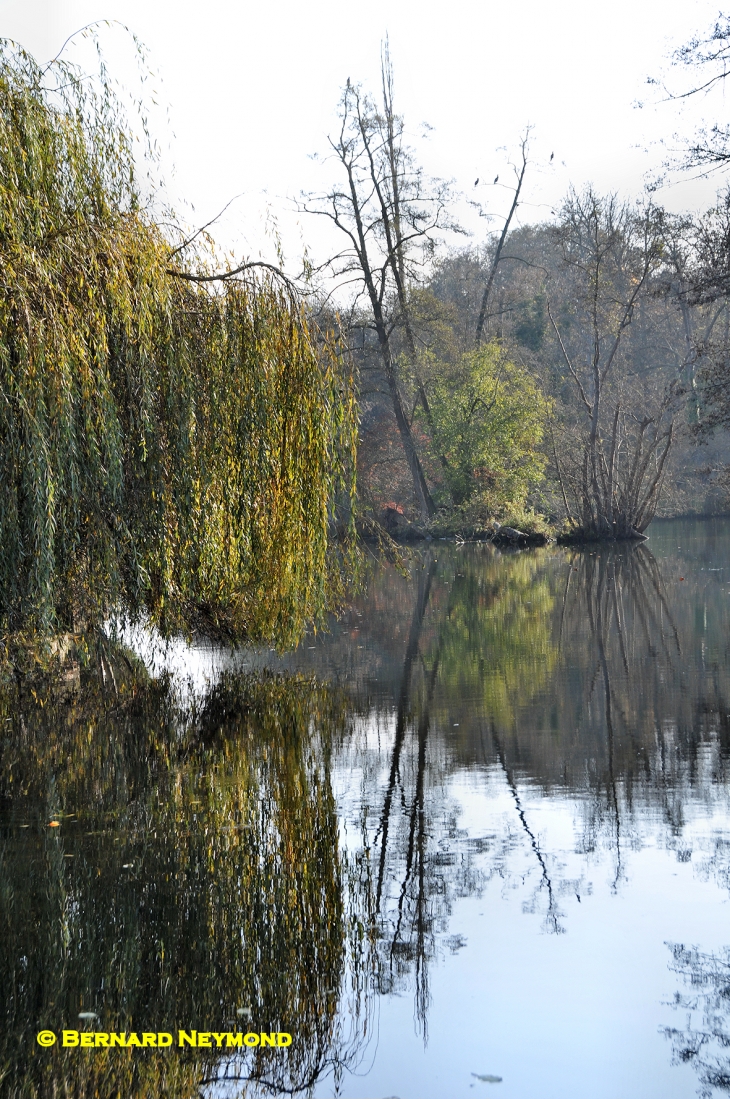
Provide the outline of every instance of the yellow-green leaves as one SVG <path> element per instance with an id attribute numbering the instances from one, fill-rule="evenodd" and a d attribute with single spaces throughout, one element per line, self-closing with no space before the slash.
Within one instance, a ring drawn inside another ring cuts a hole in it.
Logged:
<path id="1" fill-rule="evenodd" d="M 446 459 L 443 474 L 454 504 L 481 502 L 494 513 L 523 504 L 531 487 L 541 480 L 545 462 L 540 446 L 550 405 L 527 370 L 510 361 L 496 342 L 461 356 L 457 363 L 433 371 L 435 378 L 430 398 L 434 427 L 433 453 Z"/>
<path id="2" fill-rule="evenodd" d="M 214 290 L 173 276 L 170 268 L 184 274 L 183 255 L 197 270 L 215 260 L 204 244 L 172 257 L 176 245 L 145 211 L 137 186 L 129 136 L 107 86 L 95 95 L 83 81 L 54 82 L 54 72 L 42 74 L 31 58 L 6 44 L 0 53 L 0 625 L 14 630 L 29 624 L 46 631 L 97 623 L 115 609 L 147 610 L 163 631 L 203 629 L 289 643 L 330 605 L 342 584 L 341 553 L 332 552 L 335 502 L 352 500 L 356 422 L 352 378 L 336 344 L 314 329 L 298 301 L 272 278 L 233 280 Z"/>

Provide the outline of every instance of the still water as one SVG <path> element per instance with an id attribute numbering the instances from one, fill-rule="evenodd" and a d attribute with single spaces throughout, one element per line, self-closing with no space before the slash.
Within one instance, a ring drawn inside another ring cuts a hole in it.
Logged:
<path id="1" fill-rule="evenodd" d="M 187 654 L 198 685 L 186 693 L 173 678 L 135 679 L 107 652 L 108 674 L 63 694 L 24 689 L 0 701 L 0 978 L 3 995 L 0 1074 L 9 1095 L 69 1095 L 341 1096 L 345 1099 L 472 1099 L 674 1099 L 730 1090 L 730 520 L 654 523 L 646 545 L 499 553 L 490 546 L 435 543 L 412 560 L 409 577 L 377 565 L 362 596 L 329 633 L 309 637 L 296 653 Z M 285 1049 L 66 1049 L 36 1045 L 38 1029 L 112 1032 L 244 1031 L 292 1033 Z"/>

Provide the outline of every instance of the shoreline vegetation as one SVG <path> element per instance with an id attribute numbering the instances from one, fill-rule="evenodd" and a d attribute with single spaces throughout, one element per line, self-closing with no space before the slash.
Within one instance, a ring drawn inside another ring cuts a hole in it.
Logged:
<path id="1" fill-rule="evenodd" d="M 727 249 L 730 197 L 705 214 L 673 215 L 649 192 L 632 203 L 591 188 L 571 188 L 546 221 L 519 225 L 516 214 L 539 164 L 533 157 L 528 127 L 510 164 L 501 228 L 479 245 L 458 246 L 457 199 L 451 184 L 426 175 L 395 102 L 394 72 L 386 39 L 381 57 L 381 88 L 375 95 L 348 80 L 339 104 L 339 126 L 329 139 L 334 186 L 302 200 L 302 211 L 330 219 L 343 248 L 324 265 L 330 277 L 354 284 L 346 328 L 360 376 L 361 428 L 358 455 L 359 528 L 366 537 L 382 538 L 379 527 L 397 540 L 436 537 L 485 537 L 524 543 L 550 537 L 547 517 L 556 517 L 561 542 L 639 541 L 662 505 L 674 514 L 703 505 L 726 506 L 728 436 L 714 429 L 730 424 L 721 376 L 728 357 Z M 470 203 L 485 216 L 495 211 L 484 205 L 479 177 Z M 696 64 L 709 61 L 695 42 Z"/>
<path id="2" fill-rule="evenodd" d="M 530 509 L 525 509 L 501 523 L 494 519 L 445 513 L 437 514 L 432 522 L 424 525 L 409 521 L 398 506 L 389 505 L 381 511 L 378 523 L 358 524 L 358 533 L 363 540 L 377 543 L 390 540 L 397 544 L 427 542 L 435 540 L 453 540 L 459 542 L 489 542 L 501 547 L 524 548 L 555 543 L 562 545 L 576 545 L 628 541 L 639 542 L 647 540 L 646 534 L 636 531 L 610 537 L 604 533 L 591 535 L 574 522 L 555 522 Z"/>

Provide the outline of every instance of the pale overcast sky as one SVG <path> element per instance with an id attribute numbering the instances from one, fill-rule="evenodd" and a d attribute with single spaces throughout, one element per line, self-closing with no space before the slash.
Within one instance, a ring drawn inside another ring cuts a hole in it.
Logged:
<path id="1" fill-rule="evenodd" d="M 721 92 L 680 112 L 675 103 L 656 105 L 661 93 L 646 84 L 647 77 L 665 75 L 677 90 L 690 84 L 691 73 L 669 67 L 671 50 L 710 27 L 719 13 L 717 3 L 701 0 L 617 0 L 599 5 L 580 0 L 527 0 L 508 2 L 457 0 L 430 5 L 424 0 L 376 0 L 360 5 L 334 0 L 273 0 L 16 0 L 0 0 L 0 34 L 17 39 L 42 62 L 53 56 L 70 33 L 94 19 L 115 19 L 127 24 L 147 45 L 165 109 L 158 111 L 156 125 L 176 167 L 169 186 L 175 204 L 188 199 L 201 223 L 241 191 L 220 230 L 225 240 L 250 253 L 262 248 L 261 212 L 266 203 L 279 220 L 288 258 L 293 266 L 301 244 L 291 199 L 333 176 L 335 165 L 314 165 L 309 154 L 326 151 L 326 134 L 335 129 L 338 97 L 347 77 L 377 91 L 380 43 L 387 32 L 396 76 L 396 106 L 404 114 L 423 163 L 431 173 L 452 179 L 471 196 L 475 194 L 497 214 L 508 205 L 509 194 L 498 187 L 473 187 L 474 180 L 508 179 L 504 146 L 514 151 L 526 123 L 533 125 L 535 166 L 527 188 L 522 221 L 537 220 L 554 208 L 570 183 L 579 188 L 591 181 L 601 191 L 617 190 L 627 197 L 640 193 L 646 173 L 658 169 L 676 133 L 690 133 L 698 118 L 726 120 L 730 106 Z M 705 207 L 724 179 L 685 181 L 662 193 L 661 199 L 674 209 Z M 124 35 L 118 30 L 103 30 L 100 38 L 111 61 L 124 73 Z M 323 243 L 305 221 L 301 230 L 316 252 Z M 422 122 L 434 127 L 425 141 L 420 138 Z M 483 234 L 487 224 L 472 220 L 472 227 Z M 72 49 L 67 56 L 81 60 L 84 53 Z"/>

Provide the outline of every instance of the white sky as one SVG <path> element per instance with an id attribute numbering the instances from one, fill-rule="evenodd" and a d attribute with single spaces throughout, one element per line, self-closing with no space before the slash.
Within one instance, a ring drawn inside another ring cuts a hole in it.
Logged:
<path id="1" fill-rule="evenodd" d="M 429 6 L 424 0 L 375 0 L 361 5 L 335 0 L 269 0 L 0 0 L 0 34 L 17 39 L 42 62 L 53 56 L 69 33 L 95 19 L 117 19 L 128 25 L 148 46 L 162 105 L 155 124 L 176 170 L 166 172 L 173 203 L 192 202 L 198 224 L 213 216 L 233 196 L 244 192 L 219 227 L 221 239 L 241 252 L 270 252 L 261 222 L 266 206 L 278 218 L 288 264 L 295 267 L 304 236 L 316 258 L 326 246 L 317 225 L 298 221 L 291 202 L 302 190 L 325 186 L 337 167 L 314 164 L 309 155 L 326 151 L 326 134 L 335 130 L 338 95 L 347 78 L 378 90 L 380 43 L 388 32 L 396 80 L 396 106 L 405 117 L 426 168 L 480 199 L 497 215 L 508 206 L 506 147 L 514 152 L 527 122 L 533 124 L 535 165 L 526 192 L 522 220 L 538 220 L 557 204 L 570 183 L 637 195 L 647 172 L 658 169 L 676 133 L 690 134 L 697 118 L 726 121 L 730 109 L 721 92 L 680 111 L 676 104 L 656 105 L 661 93 L 646 85 L 646 77 L 666 75 L 678 90 L 691 83 L 691 73 L 668 67 L 670 51 L 711 26 L 718 13 L 717 0 L 617 0 L 599 5 L 580 0 L 454 0 Z M 659 197 L 674 210 L 708 206 L 723 177 L 711 181 L 681 181 Z M 123 33 L 117 29 L 101 32 L 104 49 L 126 79 L 133 80 Z M 478 241 L 489 225 L 471 216 Z M 423 121 L 434 127 L 426 141 L 420 137 Z M 500 173 L 499 187 L 484 186 Z M 83 47 L 67 55 L 83 60 Z"/>

